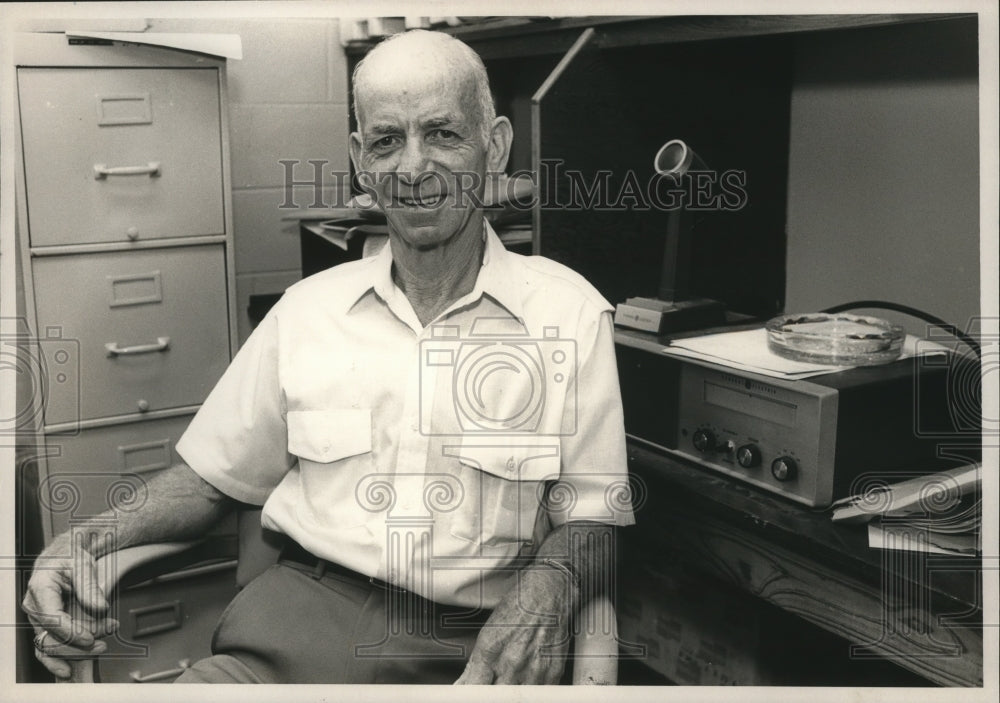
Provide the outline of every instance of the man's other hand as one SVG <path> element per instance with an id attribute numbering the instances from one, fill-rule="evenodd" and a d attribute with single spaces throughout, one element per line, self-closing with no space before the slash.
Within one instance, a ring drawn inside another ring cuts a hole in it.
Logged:
<path id="1" fill-rule="evenodd" d="M 561 679 L 571 641 L 571 620 L 578 594 L 576 584 L 562 571 L 538 565 L 529 567 L 518 574 L 516 585 L 500 602 L 480 632 L 466 668 L 455 684 L 557 684 Z"/>
<path id="2" fill-rule="evenodd" d="M 92 554 L 82 547 L 76 547 L 71 554 L 67 541 L 52 545 L 38 560 L 28 584 L 22 607 L 35 632 L 35 657 L 57 678 L 68 679 L 72 672 L 68 660 L 92 657 L 103 652 L 107 647 L 97 639 L 117 631 L 118 622 L 107 617 L 109 605 L 98 583 L 96 566 Z M 48 556 L 48 554 L 63 554 L 67 556 Z"/>

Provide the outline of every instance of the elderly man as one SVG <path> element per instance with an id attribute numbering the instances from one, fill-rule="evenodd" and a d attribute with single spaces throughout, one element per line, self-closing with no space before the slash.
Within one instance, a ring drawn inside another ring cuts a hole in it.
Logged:
<path id="1" fill-rule="evenodd" d="M 322 272 L 291 287 L 245 344 L 176 447 L 184 461 L 150 481 L 150 498 L 140 511 L 118 515 L 118 546 L 199 536 L 236 501 L 263 506 L 262 525 L 288 538 L 279 562 L 242 590 L 223 616 L 213 640 L 213 656 L 196 664 L 179 679 L 185 682 L 554 683 L 563 671 L 572 615 L 611 578 L 610 526 L 633 522 L 629 500 L 614 502 L 626 485 L 623 421 L 613 351 L 610 305 L 582 278 L 552 261 L 507 253 L 480 210 L 486 175 L 503 172 L 512 138 L 509 120 L 495 116 L 484 66 L 474 51 L 448 35 L 415 31 L 384 41 L 359 64 L 354 81 L 359 132 L 351 135 L 350 149 L 360 180 L 388 217 L 389 243 L 379 255 Z M 93 560 L 109 547 L 94 543 L 53 571 L 53 555 L 71 552 L 65 534 L 46 550 L 47 568 L 34 572 L 24 606 L 37 632 L 38 657 L 56 676 L 68 676 L 67 652 L 103 648 L 94 638 L 113 629 L 104 595 L 94 589 Z M 64 603 L 73 592 L 90 615 L 72 623 Z"/>

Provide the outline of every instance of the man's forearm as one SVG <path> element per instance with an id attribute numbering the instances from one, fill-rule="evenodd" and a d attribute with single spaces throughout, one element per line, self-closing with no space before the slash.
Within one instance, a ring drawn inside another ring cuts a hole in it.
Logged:
<path id="1" fill-rule="evenodd" d="M 110 519 L 115 524 L 115 542 L 111 544 L 97 538 L 84 545 L 95 559 L 108 552 L 131 546 L 163 541 L 186 540 L 201 536 L 233 507 L 233 501 L 204 480 L 185 464 L 181 463 L 157 473 L 147 484 L 147 499 L 141 507 L 133 511 L 109 511 L 94 518 L 94 523 L 107 524 Z M 64 532 L 55 538 L 45 552 L 67 553 L 71 532 Z"/>
<path id="2" fill-rule="evenodd" d="M 463 684 L 517 683 L 556 683 L 562 674 L 572 637 L 571 622 L 594 596 L 605 591 L 613 573 L 613 527 L 599 523 L 575 522 L 553 529 L 539 547 L 533 559 L 518 575 L 515 586 L 500 600 L 478 638 L 465 670 L 456 683 Z"/>
<path id="3" fill-rule="evenodd" d="M 538 549 L 532 567 L 558 569 L 558 564 L 564 564 L 573 573 L 575 582 L 570 585 L 576 591 L 573 606 L 574 613 L 585 601 L 603 593 L 613 577 L 614 562 L 613 555 L 614 528 L 610 525 L 594 522 L 574 522 L 561 525 L 550 532 Z M 546 560 L 554 561 L 557 565 L 546 564 Z"/>

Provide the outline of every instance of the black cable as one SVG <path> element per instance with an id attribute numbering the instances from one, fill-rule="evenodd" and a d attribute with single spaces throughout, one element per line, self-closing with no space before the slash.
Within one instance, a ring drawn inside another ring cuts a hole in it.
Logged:
<path id="1" fill-rule="evenodd" d="M 832 314 L 858 308 L 885 309 L 903 313 L 917 318 L 941 328 L 962 342 L 974 352 L 977 358 L 981 359 L 981 349 L 978 343 L 970 336 L 951 324 L 924 311 L 901 304 L 886 301 L 870 300 L 862 300 L 836 305 L 826 309 L 820 312 Z"/>

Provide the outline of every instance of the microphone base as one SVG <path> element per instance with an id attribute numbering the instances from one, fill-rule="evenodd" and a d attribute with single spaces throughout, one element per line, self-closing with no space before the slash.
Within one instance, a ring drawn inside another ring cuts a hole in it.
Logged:
<path id="1" fill-rule="evenodd" d="M 632 297 L 616 306 L 614 321 L 616 326 L 660 334 L 698 329 L 722 325 L 725 321 L 725 305 L 719 301 L 702 298 L 678 301 L 665 301 L 654 298 Z"/>

